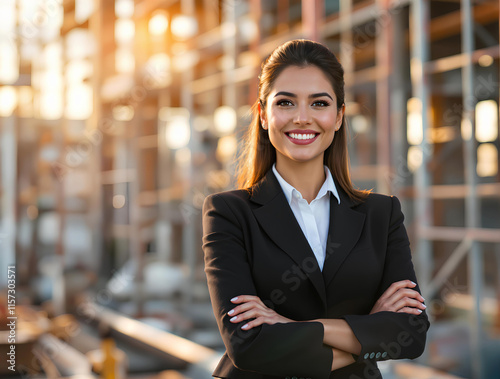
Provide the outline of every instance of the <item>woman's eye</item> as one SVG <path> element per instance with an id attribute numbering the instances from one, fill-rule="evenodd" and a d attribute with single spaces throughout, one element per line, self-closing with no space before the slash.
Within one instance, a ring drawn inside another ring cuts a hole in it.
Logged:
<path id="1" fill-rule="evenodd" d="M 320 100 L 322 101 L 317 101 L 313 103 L 313 106 L 324 107 L 331 105 L 326 101 Z"/>
<path id="2" fill-rule="evenodd" d="M 277 103 L 278 106 L 291 106 L 294 104 L 291 101 L 287 100 L 279 100 Z"/>

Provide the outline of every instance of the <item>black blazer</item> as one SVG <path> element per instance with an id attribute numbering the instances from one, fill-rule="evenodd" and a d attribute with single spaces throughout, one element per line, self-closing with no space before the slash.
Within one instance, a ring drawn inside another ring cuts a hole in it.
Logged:
<path id="1" fill-rule="evenodd" d="M 206 198 L 203 207 L 203 248 L 205 256 L 205 269 L 214 313 L 227 351 L 212 375 L 217 377 L 241 379 L 281 378 L 298 379 L 381 378 L 375 361 L 380 360 L 418 357 L 423 351 L 429 324 L 425 311 L 420 316 L 391 312 L 369 313 L 377 299 L 394 282 L 406 279 L 416 282 L 406 230 L 404 226 L 400 203 L 397 198 L 378 194 L 370 194 L 365 202 L 355 205 L 337 185 L 341 200 L 339 205 L 334 195 L 330 194 L 330 221 L 325 264 L 322 272 L 273 172 L 269 170 L 265 177 L 249 190 L 234 190 L 211 195 Z M 235 306 L 229 299 L 243 294 L 259 296 L 267 306 L 284 316 L 297 321 L 304 321 L 320 318 L 342 318 L 347 321 L 363 348 L 356 362 L 339 370 L 331 371 L 332 355 L 331 347 L 323 344 L 323 325 L 318 322 L 281 323 L 272 325 L 265 324 L 247 331 L 240 329 L 245 322 L 232 324 L 227 312 Z"/>

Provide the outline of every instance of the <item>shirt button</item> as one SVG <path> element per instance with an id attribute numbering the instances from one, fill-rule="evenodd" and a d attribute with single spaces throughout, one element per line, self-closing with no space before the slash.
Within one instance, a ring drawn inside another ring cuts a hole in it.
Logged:
<path id="1" fill-rule="evenodd" d="M 300 198 L 301 196 L 298 192 L 294 192 L 294 196 L 297 198 Z"/>
<path id="2" fill-rule="evenodd" d="M 369 353 L 367 353 L 364 355 L 364 359 L 368 359 L 369 355 Z"/>

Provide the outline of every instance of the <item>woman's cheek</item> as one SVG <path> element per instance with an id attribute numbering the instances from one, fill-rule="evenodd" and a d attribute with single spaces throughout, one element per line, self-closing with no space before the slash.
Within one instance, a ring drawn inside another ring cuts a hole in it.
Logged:
<path id="1" fill-rule="evenodd" d="M 270 119 L 270 124 L 274 126 L 275 126 L 276 129 L 281 129 L 287 122 L 290 117 L 290 115 L 285 111 L 276 111 Z"/>
<path id="2" fill-rule="evenodd" d="M 317 121 L 324 131 L 326 132 L 330 131 L 333 132 L 335 131 L 336 123 L 337 119 L 335 113 L 330 113 L 332 114 L 326 114 L 317 118 Z"/>

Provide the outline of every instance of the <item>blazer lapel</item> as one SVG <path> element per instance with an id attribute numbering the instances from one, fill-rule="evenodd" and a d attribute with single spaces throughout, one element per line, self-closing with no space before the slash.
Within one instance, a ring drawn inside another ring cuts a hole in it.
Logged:
<path id="1" fill-rule="evenodd" d="M 295 263 L 310 279 L 320 296 L 326 307 L 326 292 L 323 278 L 315 256 L 290 207 L 278 181 L 273 172 L 269 170 L 263 179 L 252 188 L 251 200 L 261 206 L 253 210 L 255 216 L 265 232 Z"/>
<path id="2" fill-rule="evenodd" d="M 326 289 L 337 272 L 359 239 L 364 224 L 365 214 L 352 209 L 355 205 L 341 188 L 337 186 L 338 193 L 341 199 L 339 204 L 334 195 L 330 194 L 330 219 L 325 262 L 323 269 L 324 284 Z"/>

